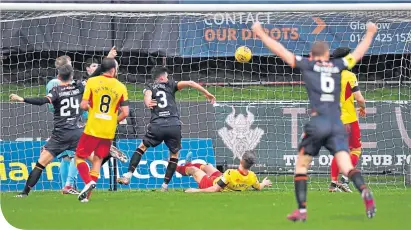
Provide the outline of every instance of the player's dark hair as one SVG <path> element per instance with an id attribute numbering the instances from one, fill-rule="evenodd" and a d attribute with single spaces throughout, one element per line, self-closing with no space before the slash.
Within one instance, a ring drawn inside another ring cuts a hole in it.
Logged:
<path id="1" fill-rule="evenodd" d="M 59 67 L 58 68 L 58 75 L 61 79 L 63 81 L 69 81 L 73 75 L 74 74 L 74 70 L 72 66 L 68 64 L 66 64 Z"/>
<path id="2" fill-rule="evenodd" d="M 117 67 L 117 63 L 115 59 L 113 58 L 104 58 L 102 61 L 102 62 L 100 66 L 101 68 L 101 72 L 104 73 L 108 72 L 109 71 L 113 68 L 116 68 Z"/>
<path id="3" fill-rule="evenodd" d="M 151 75 L 153 80 L 155 80 L 161 76 L 166 73 L 169 73 L 169 71 L 166 67 L 162 66 L 158 66 L 154 67 L 151 71 Z"/>
<path id="4" fill-rule="evenodd" d="M 347 56 L 351 51 L 351 49 L 347 47 L 337 47 L 339 48 L 335 49 L 332 55 L 333 58 L 341 58 Z"/>
<path id="5" fill-rule="evenodd" d="M 329 47 L 327 43 L 323 41 L 315 41 L 311 48 L 311 54 L 313 57 L 317 57 L 322 56 L 328 51 L 329 51 Z"/>
<path id="6" fill-rule="evenodd" d="M 99 64 L 98 60 L 94 58 L 87 58 L 85 64 L 86 62 L 86 67 L 90 67 L 92 63 L 93 64 L 94 63 Z"/>
<path id="7" fill-rule="evenodd" d="M 255 164 L 256 158 L 256 157 L 253 151 L 247 151 L 243 154 L 242 159 L 242 165 L 245 169 L 249 169 Z"/>

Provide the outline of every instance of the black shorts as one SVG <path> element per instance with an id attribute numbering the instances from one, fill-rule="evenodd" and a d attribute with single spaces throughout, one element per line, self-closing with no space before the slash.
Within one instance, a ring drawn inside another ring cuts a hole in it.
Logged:
<path id="1" fill-rule="evenodd" d="M 143 138 L 143 144 L 147 147 L 155 147 L 162 143 L 164 141 L 170 152 L 174 154 L 179 152 L 180 149 L 181 151 L 181 141 L 182 137 L 181 130 L 181 125 L 167 126 L 162 126 L 150 124 L 149 123 L 147 131 L 144 137 Z"/>
<path id="2" fill-rule="evenodd" d="M 299 152 L 304 147 L 304 153 L 313 156 L 317 156 L 322 146 L 329 150 L 332 155 L 340 151 L 345 151 L 349 152 L 347 133 L 340 119 L 331 119 L 327 117 L 321 116 L 315 116 L 304 126 L 304 132 L 302 140 L 299 145 Z"/>
<path id="3" fill-rule="evenodd" d="M 79 140 L 83 132 L 83 129 L 78 129 L 74 130 L 53 130 L 52 134 L 50 138 L 47 142 L 44 147 L 44 149 L 50 152 L 55 157 L 67 150 L 75 151 Z"/>

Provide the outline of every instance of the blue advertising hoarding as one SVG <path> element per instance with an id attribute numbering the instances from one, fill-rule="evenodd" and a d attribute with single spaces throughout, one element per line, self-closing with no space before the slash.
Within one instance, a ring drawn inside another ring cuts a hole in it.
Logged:
<path id="1" fill-rule="evenodd" d="M 268 55 L 272 54 L 251 31 L 251 27 L 254 21 L 260 21 L 271 38 L 279 41 L 287 48 L 300 55 L 309 54 L 310 44 L 315 41 L 327 41 L 333 49 L 342 46 L 353 48 L 361 41 L 368 20 L 377 20 L 378 32 L 368 54 L 381 54 L 409 52 L 411 37 L 411 24 L 405 20 L 383 20 L 365 12 L 358 14 L 333 13 L 316 15 L 305 13 L 298 13 L 262 12 L 260 13 L 217 13 L 204 17 L 198 17 L 186 16 L 181 18 L 180 35 L 180 50 L 182 56 L 208 57 L 213 56 L 233 56 L 236 48 L 243 45 L 248 46 L 255 55 Z"/>
<path id="2" fill-rule="evenodd" d="M 39 156 L 40 151 L 45 142 L 41 141 L 0 141 L 0 170 L 1 192 L 23 190 L 27 177 L 34 166 Z M 167 148 L 163 143 L 155 148 L 150 148 L 144 155 L 137 170 L 134 173 L 130 185 L 123 188 L 140 189 L 157 188 L 161 186 L 167 165 L 169 153 Z M 182 149 L 180 153 L 180 160 L 178 164 L 180 165 L 185 163 L 184 159 L 188 152 L 192 152 L 194 163 L 209 163 L 215 166 L 215 156 L 211 139 L 201 138 L 189 138 L 182 140 Z M 57 190 L 61 189 L 59 170 L 60 163 L 55 159 L 45 170 L 34 190 Z M 180 188 L 197 187 L 196 182 L 190 177 L 184 177 L 176 173 L 170 184 L 170 188 Z M 130 157 L 142 140 L 133 139 L 122 139 L 117 142 L 117 147 Z M 108 165 L 105 164 L 100 173 L 100 177 L 98 183 L 98 188 L 109 189 L 109 172 Z M 127 173 L 128 164 L 119 163 L 119 174 Z M 84 185 L 79 177 L 77 186 L 81 189 Z"/>

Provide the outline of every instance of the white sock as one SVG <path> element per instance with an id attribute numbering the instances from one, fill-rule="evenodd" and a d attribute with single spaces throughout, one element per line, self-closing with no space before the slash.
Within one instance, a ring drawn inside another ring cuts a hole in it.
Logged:
<path id="1" fill-rule="evenodd" d="M 132 173 L 131 172 L 127 172 L 124 176 L 125 177 L 128 179 L 130 179 L 132 177 Z"/>
<path id="2" fill-rule="evenodd" d="M 343 175 L 342 178 L 343 178 L 347 181 L 349 178 Z"/>
<path id="3" fill-rule="evenodd" d="M 305 209 L 299 209 L 300 213 L 306 213 L 308 211 Z"/>
<path id="4" fill-rule="evenodd" d="M 163 188 L 167 188 L 168 186 L 168 184 L 163 183 L 162 186 Z"/>

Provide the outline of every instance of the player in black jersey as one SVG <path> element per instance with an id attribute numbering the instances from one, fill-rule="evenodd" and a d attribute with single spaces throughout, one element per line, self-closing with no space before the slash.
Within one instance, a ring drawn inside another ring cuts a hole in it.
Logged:
<path id="1" fill-rule="evenodd" d="M 35 105 L 41 105 L 49 103 L 53 105 L 54 109 L 54 126 L 51 137 L 47 142 L 42 151 L 34 169 L 31 171 L 23 191 L 15 197 L 27 197 L 31 189 L 38 181 L 44 168 L 57 156 L 66 150 L 75 150 L 79 139 L 83 131 L 82 127 L 79 123 L 81 115 L 80 103 L 84 90 L 84 86 L 81 84 L 72 83 L 74 70 L 70 64 L 66 64 L 58 68 L 58 78 L 61 84 L 53 88 L 45 97 L 27 98 L 23 98 L 15 94 L 10 94 L 10 101 L 23 102 Z"/>
<path id="2" fill-rule="evenodd" d="M 278 42 L 270 38 L 264 31 L 260 23 L 256 22 L 252 27 L 253 31 L 270 50 L 281 58 L 292 67 L 298 68 L 302 73 L 302 77 L 306 87 L 312 111 L 312 119 L 304 126 L 304 136 L 299 146 L 299 153 L 296 163 L 294 183 L 298 209 L 286 217 L 292 221 L 306 221 L 306 207 L 307 177 L 308 169 L 313 157 L 318 155 L 322 146 L 328 149 L 337 160 L 339 167 L 344 175 L 348 176 L 353 182 L 355 186 L 362 195 L 366 208 L 366 213 L 369 218 L 373 217 L 376 211 L 373 196 L 366 186 L 360 171 L 354 168 L 350 159 L 347 135 L 340 118 L 341 112 L 339 99 L 341 88 L 341 72 L 345 69 L 351 69 L 364 55 L 372 42 L 377 29 L 375 23 L 369 23 L 364 38 L 358 45 L 354 52 L 343 58 L 335 59 L 330 60 L 329 49 L 328 45 L 324 42 L 317 42 L 312 45 L 309 59 L 300 56 L 296 56 Z"/>
<path id="3" fill-rule="evenodd" d="M 155 147 L 164 141 L 170 152 L 170 159 L 166 171 L 164 181 L 162 185 L 162 191 L 167 191 L 168 184 L 173 176 L 177 166 L 179 152 L 181 148 L 181 124 L 178 109 L 175 98 L 175 93 L 184 88 L 190 87 L 196 89 L 205 95 L 209 102 L 214 103 L 215 101 L 215 97 L 200 85 L 192 81 L 183 81 L 177 82 L 168 79 L 168 70 L 164 67 L 157 67 L 152 70 L 152 76 L 154 80 L 153 84 L 147 86 L 144 90 L 144 102 L 147 107 L 151 109 L 151 119 L 142 142 L 132 156 L 127 173 L 117 181 L 121 184 L 129 184 L 133 173 L 137 167 L 143 155 L 146 151 L 148 147 Z"/>

